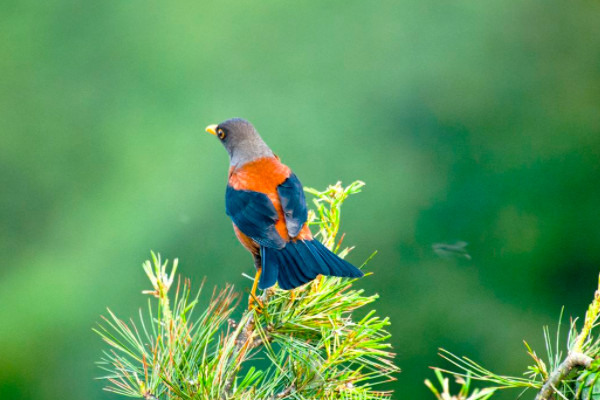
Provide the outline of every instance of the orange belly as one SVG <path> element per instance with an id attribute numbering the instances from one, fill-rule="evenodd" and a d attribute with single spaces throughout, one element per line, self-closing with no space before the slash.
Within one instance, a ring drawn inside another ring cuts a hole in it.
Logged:
<path id="1" fill-rule="evenodd" d="M 241 244 L 249 251 L 253 254 L 255 255 L 259 255 L 260 251 L 260 246 L 252 239 L 240 231 L 235 224 L 233 224 L 233 228 L 236 235 Z"/>

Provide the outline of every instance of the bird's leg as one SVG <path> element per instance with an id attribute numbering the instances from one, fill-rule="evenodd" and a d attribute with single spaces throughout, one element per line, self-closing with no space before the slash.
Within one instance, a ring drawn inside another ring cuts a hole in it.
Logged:
<path id="1" fill-rule="evenodd" d="M 258 283 L 262 270 L 262 268 L 258 268 L 256 272 L 249 299 L 249 309 L 251 309 L 254 301 L 257 301 L 260 305 L 260 301 L 256 296 L 256 291 Z"/>
<path id="2" fill-rule="evenodd" d="M 263 305 L 256 295 L 256 291 L 258 284 L 262 271 L 262 263 L 260 254 L 254 255 L 254 260 L 256 272 L 251 292 L 248 303 L 248 309 L 252 309 L 254 308 L 259 312 Z M 257 309 L 254 306 L 254 301 L 258 302 L 259 308 Z"/>

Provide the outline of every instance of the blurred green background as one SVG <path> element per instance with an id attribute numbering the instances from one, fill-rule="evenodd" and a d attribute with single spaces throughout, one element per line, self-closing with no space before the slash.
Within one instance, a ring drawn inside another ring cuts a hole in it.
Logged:
<path id="1" fill-rule="evenodd" d="M 265 139 L 307 186 L 322 188 L 336 180 L 368 182 L 363 193 L 350 199 L 342 212 L 346 243 L 358 246 L 348 259 L 359 265 L 375 248 L 380 253 L 368 268 L 375 274 L 357 284 L 381 295 L 377 311 L 392 318 L 393 341 L 403 373 L 393 387 L 397 398 L 430 399 L 422 381 L 432 376 L 429 365 L 445 365 L 436 355 L 438 346 L 468 356 L 501 373 L 521 374 L 527 363 L 521 340 L 526 339 L 543 354 L 542 324 L 555 326 L 562 304 L 567 315 L 581 315 L 592 296 L 600 265 L 600 2 L 535 1 L 302 1 L 288 4 L 278 1 L 31 1 L 3 0 L 0 4 L 0 331 L 0 399 L 112 399 L 93 378 L 102 373 L 93 364 L 104 346 L 91 330 L 107 305 L 123 316 L 131 315 L 146 301 L 139 291 L 148 287 L 140 265 L 152 249 L 180 261 L 180 272 L 198 284 L 205 275 L 209 287 L 231 281 L 244 288 L 250 284 L 240 274 L 252 272 L 251 259 L 235 238 L 223 206 L 228 156 L 218 142 L 202 128 L 236 115 L 252 120 Z M 431 245 L 466 240 L 473 260 L 438 258 Z M 515 399 L 516 392 L 498 398 Z"/>

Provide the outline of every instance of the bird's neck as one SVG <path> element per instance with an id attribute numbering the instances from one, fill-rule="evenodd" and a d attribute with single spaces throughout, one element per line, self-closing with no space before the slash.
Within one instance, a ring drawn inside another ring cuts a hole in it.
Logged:
<path id="1" fill-rule="evenodd" d="M 230 167 L 236 169 L 248 163 L 261 158 L 274 157 L 274 154 L 264 141 L 260 140 L 254 140 L 250 141 L 242 142 L 229 152 L 230 160 Z"/>

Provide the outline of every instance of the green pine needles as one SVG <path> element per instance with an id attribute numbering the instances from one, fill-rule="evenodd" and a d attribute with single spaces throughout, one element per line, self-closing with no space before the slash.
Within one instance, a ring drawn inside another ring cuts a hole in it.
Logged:
<path id="1" fill-rule="evenodd" d="M 152 296 L 145 311 L 139 310 L 138 322 L 121 320 L 111 310 L 95 330 L 108 346 L 98 366 L 106 371 L 107 390 L 123 396 L 156 400 L 233 399 L 390 399 L 391 392 L 376 389 L 382 383 L 391 381 L 399 370 L 393 363 L 394 353 L 390 351 L 388 319 L 377 316 L 374 311 L 366 312 L 365 307 L 377 300 L 377 295 L 364 295 L 363 290 L 352 288 L 353 281 L 332 277 L 321 277 L 293 291 L 284 291 L 275 287 L 264 292 L 260 300 L 264 306 L 258 310 L 247 310 L 242 297 L 229 284 L 219 290 L 215 289 L 209 304 L 199 304 L 199 291 L 194 295 L 189 280 L 176 277 L 177 260 L 171 265 L 153 253 L 152 260 L 143 264 L 153 289 L 143 292 Z M 315 210 L 309 213 L 310 223 L 318 228 L 317 237 L 331 249 L 340 250 L 341 242 L 336 239 L 339 228 L 341 204 L 349 195 L 360 192 L 363 182 L 356 182 L 345 188 L 339 182 L 322 192 L 307 188 L 314 197 Z M 359 311 L 365 316 L 356 320 L 355 311 Z M 343 257 L 350 249 L 346 248 L 338 253 Z"/>
<path id="2" fill-rule="evenodd" d="M 562 312 L 560 317 L 556 335 L 551 335 L 548 327 L 544 327 L 544 337 L 546 345 L 546 361 L 541 357 L 525 342 L 526 349 L 533 362 L 522 376 L 518 377 L 499 375 L 485 368 L 467 357 L 459 357 L 442 349 L 440 355 L 458 370 L 453 372 L 435 368 L 436 375 L 442 389 L 442 393 L 427 379 L 425 383 L 439 400 L 482 400 L 490 398 L 496 391 L 503 389 L 516 389 L 522 392 L 534 391 L 536 400 L 560 399 L 567 400 L 600 400 L 600 333 L 598 329 L 600 322 L 600 282 L 583 321 L 583 327 L 579 331 L 576 325 L 577 319 L 571 320 L 565 346 L 561 342 L 561 330 Z M 453 375 L 462 386 L 459 395 L 451 396 L 448 389 L 448 378 L 443 377 L 443 372 Z M 492 386 L 483 390 L 476 390 L 470 393 L 469 387 L 471 379 L 486 382 Z"/>

